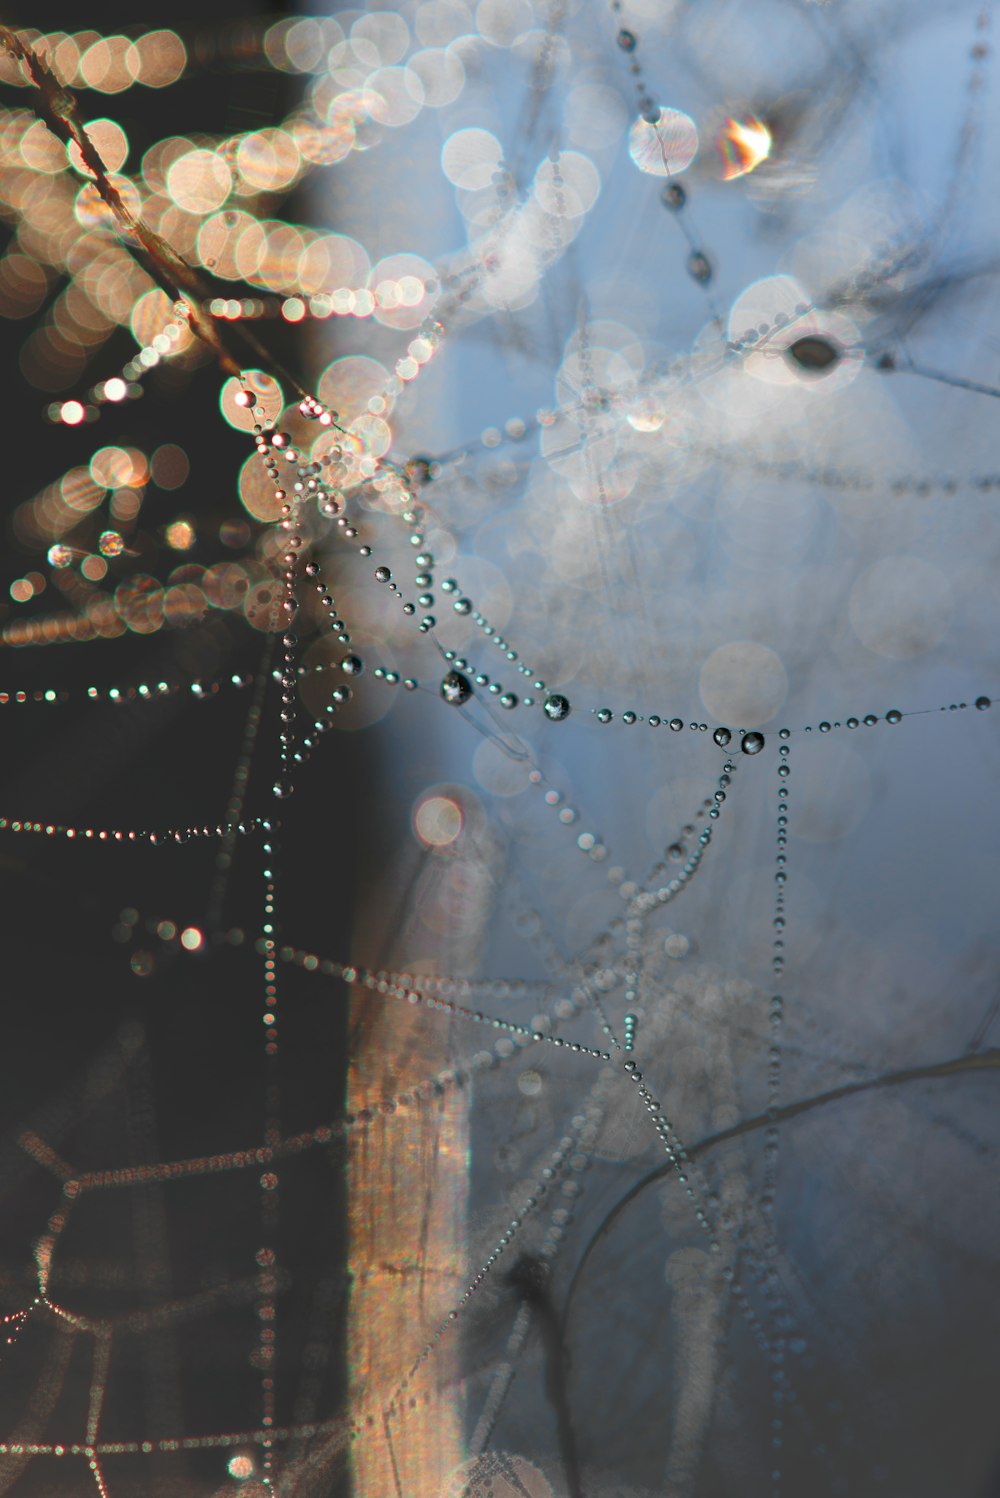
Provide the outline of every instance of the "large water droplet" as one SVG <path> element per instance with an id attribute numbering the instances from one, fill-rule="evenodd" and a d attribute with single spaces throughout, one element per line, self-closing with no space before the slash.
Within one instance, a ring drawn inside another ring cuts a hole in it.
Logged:
<path id="1" fill-rule="evenodd" d="M 731 731 L 727 728 L 721 726 L 713 732 L 713 739 L 715 743 L 721 747 L 725 747 L 730 744 L 732 737 Z"/>
<path id="2" fill-rule="evenodd" d="M 835 365 L 841 358 L 841 349 L 828 338 L 816 335 L 807 335 L 793 342 L 785 351 L 786 358 L 794 367 L 812 374 L 824 373 Z"/>
<path id="3" fill-rule="evenodd" d="M 445 676 L 441 683 L 440 692 L 445 701 L 453 705 L 462 705 L 472 696 L 472 687 L 467 677 L 457 671 L 452 671 Z"/>
<path id="4" fill-rule="evenodd" d="M 571 709 L 569 701 L 564 696 L 557 694 L 551 694 L 546 698 L 543 708 L 546 717 L 553 721 L 561 721 L 569 716 Z"/>
<path id="5" fill-rule="evenodd" d="M 755 755 L 763 749 L 765 742 L 764 736 L 760 733 L 755 731 L 746 734 L 742 737 L 741 744 L 741 751 L 747 755 Z"/>

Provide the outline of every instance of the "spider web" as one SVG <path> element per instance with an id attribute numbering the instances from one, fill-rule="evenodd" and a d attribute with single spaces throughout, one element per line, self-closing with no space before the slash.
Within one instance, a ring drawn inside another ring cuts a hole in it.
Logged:
<path id="1" fill-rule="evenodd" d="M 16 472 L 5 641 L 9 757 L 4 796 L 12 1039 L 4 1160 L 3 1491 L 569 1498 L 991 1491 L 995 1105 L 996 491 L 996 139 L 990 11 L 887 5 L 667 6 L 428 2 L 186 34 L 187 64 L 163 98 L 194 99 L 209 121 L 151 116 L 144 82 L 175 45 L 21 33 L 97 116 L 105 110 L 151 148 L 116 177 L 114 130 L 88 126 L 104 166 L 69 168 L 34 113 L 81 141 L 64 96 L 8 63 L 0 189 L 11 234 L 0 273 L 6 315 L 29 318 L 11 410 L 50 424 Z M 244 89 L 218 114 L 211 67 Z"/>

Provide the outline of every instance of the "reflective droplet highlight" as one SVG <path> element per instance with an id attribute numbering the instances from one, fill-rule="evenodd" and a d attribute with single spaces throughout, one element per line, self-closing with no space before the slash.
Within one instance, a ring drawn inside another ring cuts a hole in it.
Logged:
<path id="1" fill-rule="evenodd" d="M 460 707 L 472 697 L 472 682 L 459 671 L 450 671 L 442 683 L 442 697 L 454 707 Z"/>
<path id="2" fill-rule="evenodd" d="M 739 119 L 729 117 L 717 136 L 715 143 L 722 159 L 724 180 L 729 181 L 747 175 L 769 157 L 772 146 L 772 136 L 767 126 L 755 116 L 750 115 Z"/>
<path id="3" fill-rule="evenodd" d="M 442 698 L 451 705 L 461 705 L 468 701 L 472 694 L 472 686 L 467 677 L 457 671 L 451 671 L 442 680 L 440 689 Z"/>

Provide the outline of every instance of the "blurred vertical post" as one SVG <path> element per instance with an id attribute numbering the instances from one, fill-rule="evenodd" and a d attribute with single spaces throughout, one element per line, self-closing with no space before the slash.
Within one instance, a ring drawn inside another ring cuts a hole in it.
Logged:
<path id="1" fill-rule="evenodd" d="M 348 1166 L 349 1270 L 351 1282 L 348 1345 L 352 1417 L 361 1428 L 351 1447 L 355 1498 L 443 1498 L 449 1477 L 464 1459 L 463 1414 L 458 1360 L 460 1328 L 448 1329 L 397 1400 L 401 1383 L 459 1298 L 469 1278 L 466 1223 L 469 1177 L 469 1113 L 467 1088 L 449 1085 L 420 1102 L 382 1114 L 379 1103 L 426 1083 L 455 1060 L 448 1026 L 429 1024 L 422 1009 L 356 987 L 352 1004 L 349 1112 L 371 1111 L 369 1126 L 352 1132 Z M 373 893 L 371 916 L 364 923 L 365 941 L 422 971 L 469 972 L 488 909 L 489 881 L 479 877 L 489 851 L 474 838 L 447 858 L 403 849 Z M 395 943 L 379 940 L 378 930 L 400 889 L 416 893 Z"/>
<path id="2" fill-rule="evenodd" d="M 400 1386 L 468 1283 L 469 1118 L 467 1089 L 449 1085 L 433 1093 L 422 1087 L 415 1102 L 382 1113 L 383 1103 L 428 1083 L 455 1061 L 450 1027 L 441 1016 L 359 987 L 352 990 L 347 1108 L 350 1115 L 371 1114 L 368 1126 L 351 1131 L 347 1165 L 349 1301 L 347 1335 L 352 1492 L 358 1498 L 440 1498 L 465 1455 L 459 1374 L 459 1328 L 449 1329 L 400 1394 Z M 446 855 L 419 849 L 410 834 L 395 842 L 369 879 L 357 921 L 352 960 L 424 974 L 472 972 L 490 897 L 489 881 L 478 878 L 488 854 L 482 840 L 465 833 Z M 440 127 L 433 113 L 404 132 L 384 131 L 370 121 L 356 126 L 374 148 L 352 151 L 328 180 L 319 217 L 361 244 L 373 267 L 385 255 L 423 251 L 437 211 L 445 223 L 452 210 L 447 181 L 427 164 L 438 159 Z M 440 369 L 405 400 L 393 421 L 393 454 L 411 452 L 415 430 L 430 451 L 448 448 L 455 401 L 443 398 Z M 360 352 L 392 369 L 412 334 L 372 319 L 336 318 L 319 325 L 327 330 L 326 360 Z M 395 729 L 384 723 L 377 746 L 383 781 L 381 826 L 372 829 L 377 840 L 410 814 L 393 793 L 399 760 L 413 754 L 412 727 Z M 451 722 L 424 732 L 422 752 L 429 763 L 444 746 L 441 736 L 463 730 Z M 418 675 L 427 655 L 413 658 Z"/>
<path id="3" fill-rule="evenodd" d="M 370 1107 L 375 1115 L 369 1127 L 353 1134 L 348 1173 L 350 1298 L 348 1352 L 352 1418 L 363 1425 L 351 1448 L 354 1498 L 384 1498 L 397 1493 L 409 1498 L 441 1498 L 448 1476 L 462 1460 L 462 1412 L 456 1390 L 457 1344 L 454 1337 L 445 1338 L 420 1368 L 402 1397 L 387 1411 L 401 1381 L 455 1301 L 465 1261 L 465 1218 L 468 1170 L 467 1095 L 453 1088 L 417 1107 L 380 1115 L 381 1078 L 394 1077 L 404 1088 L 445 1062 L 440 1032 L 422 1027 L 420 1012 L 406 1014 L 402 1024 L 387 1004 L 373 1024 L 365 1023 L 350 1066 L 349 1111 Z M 356 997 L 354 1010 L 366 1009 L 371 1001 Z"/>

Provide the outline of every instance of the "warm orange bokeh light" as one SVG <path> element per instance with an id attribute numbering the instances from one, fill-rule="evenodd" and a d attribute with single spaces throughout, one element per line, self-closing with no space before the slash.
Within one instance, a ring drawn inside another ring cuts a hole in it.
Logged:
<path id="1" fill-rule="evenodd" d="M 751 115 L 738 119 L 729 118 L 716 138 L 716 145 L 723 160 L 723 178 L 728 181 L 747 175 L 769 157 L 773 145 L 771 133 L 763 122 Z"/>

